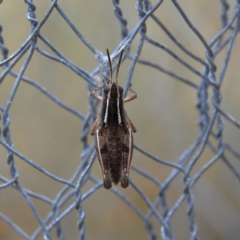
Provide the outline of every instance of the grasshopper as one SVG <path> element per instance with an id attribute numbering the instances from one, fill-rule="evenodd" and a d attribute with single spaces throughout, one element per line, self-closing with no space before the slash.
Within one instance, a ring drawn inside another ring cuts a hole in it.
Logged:
<path id="1" fill-rule="evenodd" d="M 95 135 L 95 145 L 99 163 L 102 171 L 104 187 L 108 189 L 112 187 L 112 182 L 118 184 L 121 180 L 121 185 L 123 188 L 127 188 L 129 184 L 129 174 L 133 151 L 133 132 L 137 131 L 124 109 L 124 103 L 131 101 L 137 97 L 136 93 L 130 86 L 129 90 L 131 93 L 130 97 L 123 98 L 123 88 L 118 85 L 118 74 L 123 53 L 123 50 L 121 51 L 116 73 L 116 82 L 112 82 L 112 64 L 108 49 L 107 48 L 107 53 L 109 65 L 109 70 L 110 80 L 107 86 L 102 86 L 93 90 L 91 93 L 92 97 L 102 102 L 102 105 L 97 118 L 95 121 L 91 130 L 91 135 Z M 103 88 L 103 96 L 96 94 Z"/>

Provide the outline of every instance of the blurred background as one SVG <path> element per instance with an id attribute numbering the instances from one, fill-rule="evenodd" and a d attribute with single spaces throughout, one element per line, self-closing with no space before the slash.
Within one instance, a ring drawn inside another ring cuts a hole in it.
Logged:
<path id="1" fill-rule="evenodd" d="M 137 64 L 132 79 L 133 89 L 139 94 L 137 99 L 125 105 L 127 111 L 137 129 L 134 139 L 135 143 L 154 155 L 166 160 L 177 163 L 181 155 L 196 139 L 199 133 L 199 113 L 196 107 L 198 102 L 196 89 L 150 67 Z M 11 119 L 10 130 L 15 149 L 55 175 L 69 180 L 81 161 L 82 144 L 79 139 L 82 133 L 82 121 L 56 104 L 31 85 L 21 82 L 9 112 Z M 208 169 L 193 188 L 195 217 L 200 239 L 240 239 L 240 187 L 239 180 L 220 158 L 215 164 Z M 86 236 L 90 239 L 149 239 L 143 220 L 118 197 L 102 187 L 82 203 L 85 214 Z M 121 42 L 120 24 L 114 14 L 113 2 L 106 0 L 97 1 L 91 0 L 58 0 L 59 5 L 86 39 L 97 49 L 105 54 L 107 47 L 111 53 Z M 62 101 L 85 115 L 88 111 L 88 89 L 85 81 L 68 68 L 35 52 L 33 57 L 24 75 L 37 82 Z M 78 66 L 90 73 L 97 67 L 97 61 L 94 55 L 80 40 L 57 12 L 53 10 L 52 14 L 41 29 L 41 34 L 51 41 L 63 54 Z M 4 1 L 0 4 L 0 23 L 3 28 L 2 34 L 5 46 L 9 49 L 9 56 L 17 50 L 29 35 L 30 23 L 26 18 L 27 6 L 23 1 Z M 220 31 L 222 25 L 221 20 L 222 6 L 220 0 L 205 0 L 199 1 L 183 0 L 179 2 L 190 20 L 208 42 Z M 176 38 L 190 51 L 205 60 L 205 48 L 196 36 L 186 24 L 171 1 L 164 1 L 154 14 L 162 21 Z M 39 225 L 22 195 L 13 188 L 8 187 L 0 190 L 0 211 L 24 230 L 30 236 Z M 222 98 L 221 108 L 240 120 L 239 104 L 240 100 L 239 88 L 240 37 L 236 36 L 228 68 L 221 88 Z M 19 173 L 19 181 L 25 188 L 48 197 L 53 200 L 64 185 L 51 179 L 15 156 L 15 163 Z M 199 85 L 202 80 L 164 51 L 146 42 L 139 58 L 155 63 L 180 75 Z M 199 71 L 203 72 L 203 66 L 182 52 L 150 17 L 147 22 L 147 35 L 156 41 L 162 43 Z M 135 150 L 132 163 L 163 182 L 168 178 L 172 168 L 154 161 Z M 187 204 L 185 200 L 171 219 L 171 223 L 176 239 L 183 240 L 190 239 L 189 222 L 187 215 Z M 120 6 L 124 17 L 128 22 L 127 26 L 130 32 L 139 21 L 138 13 L 135 8 L 136 0 L 120 1 Z M 131 178 L 153 202 L 160 189 L 150 181 L 132 170 Z M 61 223 L 67 239 L 78 239 L 77 212 L 74 210 L 65 217 Z M 184 191 L 183 175 L 179 174 L 171 184 L 167 192 L 167 199 L 170 209 Z M 224 127 L 223 136 L 225 141 L 239 152 L 240 132 L 235 126 L 224 119 Z M 131 186 L 126 189 L 116 186 L 118 190 L 122 192 L 146 215 L 149 207 Z M 5 106 L 15 80 L 12 76 L 6 76 L 0 87 L 0 105 Z M 24 239 L 0 218 L 0 240 L 19 240 Z M 0 175 L 10 179 L 9 167 L 6 161 L 7 151 L 0 145 Z M 195 175 L 214 155 L 207 147 L 193 169 L 191 176 Z M 37 21 L 40 21 L 49 7 L 51 0 L 35 0 Z M 118 83 L 124 87 L 131 61 L 127 58 L 121 66 Z M 45 218 L 51 209 L 49 205 L 36 199 L 32 199 L 41 217 Z M 217 66 L 216 77 L 219 77 L 227 49 L 226 46 L 214 61 Z M 91 170 L 93 176 L 101 180 L 102 176 L 96 159 Z M 225 152 L 229 160 L 239 171 L 240 167 L 239 160 L 228 152 Z M 157 239 L 161 239 L 159 222 L 153 217 L 152 221 L 157 234 Z M 131 44 L 131 53 L 135 53 L 139 39 L 139 33 Z M 25 59 L 25 55 L 16 65 L 13 70 L 18 73 Z M 236 1 L 228 1 L 230 7 L 228 13 L 230 17 L 233 13 Z M 46 51 L 53 53 L 44 43 L 38 40 L 38 45 Z M 209 89 L 209 115 L 212 116 L 211 89 Z M 83 189 L 83 193 L 92 187 L 93 183 L 87 182 Z M 62 211 L 75 201 L 73 197 L 62 207 Z M 89 135 L 89 143 L 93 142 L 93 138 Z M 216 147 L 216 139 L 210 138 Z M 101 85 L 101 81 L 96 80 L 97 85 Z"/>

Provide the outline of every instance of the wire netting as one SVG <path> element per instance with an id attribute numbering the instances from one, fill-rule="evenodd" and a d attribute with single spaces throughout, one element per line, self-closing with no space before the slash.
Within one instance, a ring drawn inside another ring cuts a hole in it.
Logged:
<path id="1" fill-rule="evenodd" d="M 239 43 L 240 17 L 240 1 L 217 0 L 213 1 L 162 1 L 139 0 L 135 1 L 36 1 L 27 0 L 23 1 L 1 1 L 0 9 L 1 13 L 0 44 L 2 59 L 0 63 L 2 70 L 0 78 L 1 87 L 0 106 L 1 113 L 0 214 L 0 239 L 165 239 L 239 239 L 240 207 L 240 168 L 240 143 L 239 80 L 240 47 Z M 138 131 L 134 136 L 134 152 L 130 176 L 130 186 L 126 190 L 114 185 L 109 191 L 103 188 L 101 172 L 96 157 L 94 142 L 89 133 L 99 108 L 99 103 L 89 95 L 92 90 L 109 81 L 109 69 L 105 48 L 110 48 L 114 71 L 122 48 L 124 52 L 119 79 L 120 85 L 124 86 L 124 97 L 131 83 L 139 97 L 126 107 Z"/>

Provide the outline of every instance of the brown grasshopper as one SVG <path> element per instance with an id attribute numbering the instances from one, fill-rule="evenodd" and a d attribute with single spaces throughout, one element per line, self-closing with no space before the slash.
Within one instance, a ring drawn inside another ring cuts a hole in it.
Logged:
<path id="1" fill-rule="evenodd" d="M 93 125 L 91 132 L 91 135 L 95 135 L 95 142 L 97 154 L 103 177 L 104 186 L 107 190 L 112 187 L 112 182 L 118 184 L 121 180 L 121 185 L 123 188 L 127 188 L 129 184 L 129 178 L 128 180 L 133 151 L 133 139 L 132 132 L 136 132 L 136 129 L 124 109 L 124 102 L 128 102 L 136 98 L 137 94 L 130 87 L 129 89 L 132 95 L 123 99 L 123 88 L 118 85 L 118 74 L 123 53 L 123 49 L 121 52 L 116 73 L 116 82 L 112 82 L 112 67 L 111 60 L 108 49 L 107 50 L 110 72 L 110 80 L 107 86 L 102 86 L 93 90 L 91 93 L 92 97 L 102 102 L 102 105 L 97 118 Z M 103 96 L 98 95 L 97 92 L 103 88 Z"/>

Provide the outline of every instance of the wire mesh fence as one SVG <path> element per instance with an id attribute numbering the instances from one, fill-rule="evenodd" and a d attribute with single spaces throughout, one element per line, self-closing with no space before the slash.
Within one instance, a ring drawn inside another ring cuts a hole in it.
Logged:
<path id="1" fill-rule="evenodd" d="M 0 239 L 110 239 L 239 239 L 239 203 L 240 195 L 239 186 L 240 174 L 239 170 L 240 150 L 239 145 L 240 135 L 238 82 L 230 79 L 238 79 L 239 52 L 240 8 L 240 1 L 201 1 L 197 7 L 201 14 L 189 10 L 192 2 L 186 1 L 152 1 L 145 0 L 122 2 L 115 0 L 111 1 L 89 1 L 89 9 L 97 11 L 84 13 L 95 20 L 95 25 L 89 20 L 73 23 L 74 16 L 68 13 L 71 8 L 81 15 L 86 9 L 85 2 L 37 1 L 25 0 L 8 6 L 5 0 L 0 5 L 1 10 L 6 12 L 7 24 L 14 16 L 13 8 L 23 9 L 27 15 L 28 22 L 16 24 L 16 29 L 10 29 L 10 25 L 1 23 L 0 42 L 2 57 L 0 64 L 2 71 L 0 78 L 1 88 L 1 167 L 0 174 L 1 186 Z M 136 107 L 127 112 L 135 119 L 138 132 L 135 136 L 134 154 L 130 177 L 130 185 L 126 191 L 115 185 L 109 190 L 104 190 L 99 167 L 93 168 L 97 164 L 94 143 L 89 134 L 92 125 L 97 116 L 98 102 L 88 94 L 103 83 L 107 84 L 109 80 L 109 67 L 105 51 L 98 50 L 101 46 L 111 48 L 102 42 L 101 35 L 105 35 L 107 40 L 116 42 L 115 49 L 111 54 L 114 71 L 121 51 L 124 50 L 123 65 L 127 63 L 128 71 L 123 66 L 120 72 L 127 72 L 126 78 L 120 76 L 126 97 L 130 83 L 140 91 L 139 101 L 143 100 L 149 104 L 135 102 Z M 224 202 L 224 198 L 205 178 L 209 170 L 212 179 L 221 179 L 222 183 L 229 192 L 225 191 L 231 204 Z M 53 93 L 62 83 L 65 99 L 76 91 L 81 97 L 72 107 Z M 10 48 L 10 41 L 18 38 L 12 34 L 24 25 L 28 27 L 29 34 L 17 42 L 17 48 Z M 36 118 L 48 119 L 49 123 L 49 130 L 35 122 Z M 23 119 L 24 127 L 18 120 L 25 112 L 27 107 L 32 114 Z M 71 61 L 70 52 L 83 60 L 80 64 Z M 70 151 L 77 151 L 80 155 L 80 161 L 74 161 Z M 52 43 L 49 38 L 54 39 L 55 32 L 61 32 L 59 42 Z M 190 108 L 183 110 L 181 103 L 191 99 Z M 37 18 L 36 14 L 42 5 L 46 6 L 41 18 Z M 22 104 L 20 95 L 26 97 L 33 105 Z M 80 141 L 70 140 L 73 133 L 80 134 Z M 169 79 L 159 87 L 151 79 L 161 82 L 163 78 Z M 72 142 L 61 152 L 61 146 L 66 147 L 66 142 L 60 143 L 64 138 Z M 74 38 L 81 43 L 81 51 L 73 44 Z M 73 72 L 79 81 L 69 83 Z M 57 81 L 51 76 L 56 70 L 60 75 Z M 26 127 L 33 135 L 27 139 L 25 131 Z M 78 121 L 71 126 L 69 115 Z M 170 104 L 164 94 L 168 94 L 175 107 Z M 42 106 L 42 97 L 51 101 Z M 111 28 L 113 23 L 120 23 L 120 28 Z M 202 180 L 205 184 L 198 188 L 196 183 Z M 182 145 L 185 136 L 190 136 L 186 144 Z M 191 125 L 181 130 L 185 121 Z M 53 140 L 46 140 L 54 130 Z M 68 46 L 64 51 L 69 51 L 62 54 L 62 45 Z M 53 104 L 51 110 L 46 112 L 47 105 Z M 235 71 L 233 75 L 226 75 L 229 68 L 231 73 Z M 208 11 L 209 15 L 205 14 L 199 7 Z M 106 25 L 105 32 L 98 27 Z M 43 29 L 48 25 L 52 25 L 50 30 Z M 34 80 L 31 76 L 38 76 L 39 81 Z M 41 82 L 44 72 L 47 79 Z M 32 65 L 35 60 L 37 67 L 33 69 Z M 61 112 L 54 112 L 58 105 Z M 112 36 L 120 31 L 120 37 Z M 220 172 L 218 177 L 212 169 Z M 68 39 L 65 43 L 61 42 L 64 37 Z M 168 68 L 164 67 L 165 62 L 169 62 Z M 213 217 L 207 216 L 208 211 L 212 213 Z M 26 88 L 21 89 L 22 84 L 27 84 Z M 21 19 L 26 17 L 20 11 Z M 211 38 L 206 39 L 209 30 Z M 61 126 L 55 130 L 58 121 Z M 63 161 L 57 161 L 64 154 Z M 138 69 L 143 72 L 136 76 Z M 208 27 L 213 23 L 218 27 Z M 36 60 L 35 55 L 40 56 L 40 60 Z M 216 167 L 216 163 L 221 163 L 221 167 Z M 203 198 L 212 194 L 213 198 Z M 161 118 L 165 118 L 166 122 L 161 122 Z M 121 235 L 118 231 L 123 231 L 125 235 Z M 49 148 L 49 155 L 44 155 Z M 95 222 L 95 217 L 102 220 Z M 51 66 L 53 61 L 57 68 Z M 108 14 L 107 20 L 102 18 Z M 172 91 L 176 83 L 177 89 Z M 102 236 L 101 227 L 105 232 Z M 227 104 L 221 104 L 226 99 Z M 168 137 L 168 131 L 173 132 Z M 198 24 L 202 19 L 203 25 Z M 178 26 L 173 30 L 172 25 Z M 156 31 L 160 37 L 156 38 Z M 186 38 L 182 38 L 181 31 Z M 65 78 L 63 84 L 61 78 Z M 154 162 L 151 168 L 147 168 Z"/>

